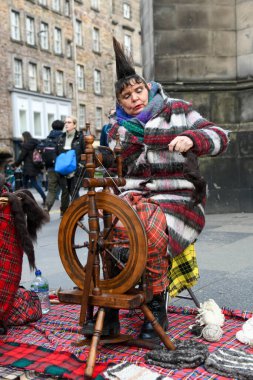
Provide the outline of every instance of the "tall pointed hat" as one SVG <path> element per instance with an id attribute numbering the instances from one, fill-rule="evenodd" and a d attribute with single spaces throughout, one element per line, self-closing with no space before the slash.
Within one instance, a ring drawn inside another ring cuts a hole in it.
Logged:
<path id="1" fill-rule="evenodd" d="M 126 55 L 122 46 L 116 39 L 117 38 L 113 37 L 113 45 L 115 54 L 116 64 L 116 69 L 117 79 L 118 81 L 129 77 L 134 76 L 136 75 L 136 71 L 135 71 L 132 57 Z"/>

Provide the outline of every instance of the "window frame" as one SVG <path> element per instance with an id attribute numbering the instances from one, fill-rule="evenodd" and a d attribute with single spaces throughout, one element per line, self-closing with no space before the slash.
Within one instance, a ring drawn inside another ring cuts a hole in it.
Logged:
<path id="1" fill-rule="evenodd" d="M 92 43 L 93 51 L 97 53 L 100 53 L 100 32 L 99 28 L 95 27 L 93 27 L 92 32 Z"/>
<path id="2" fill-rule="evenodd" d="M 27 44 L 32 45 L 30 46 L 35 46 L 35 22 L 34 18 L 30 16 L 26 16 L 26 40 Z"/>
<path id="3" fill-rule="evenodd" d="M 77 86 L 78 90 L 82 90 L 81 91 L 85 89 L 85 82 L 84 67 L 83 65 L 77 64 Z"/>
<path id="4" fill-rule="evenodd" d="M 55 12 L 60 13 L 61 11 L 61 0 L 52 0 L 52 10 Z"/>
<path id="5" fill-rule="evenodd" d="M 79 108 L 78 112 L 79 118 L 79 127 L 84 129 L 86 126 L 86 108 L 85 104 L 79 104 Z M 82 113 L 81 111 L 82 109 Z"/>
<path id="6" fill-rule="evenodd" d="M 43 88 L 43 92 L 46 94 L 51 94 L 52 90 L 51 79 L 51 68 L 47 66 L 43 66 L 42 72 Z M 46 88 L 47 87 L 49 88 Z"/>
<path id="7" fill-rule="evenodd" d="M 22 59 L 16 58 L 14 58 L 14 66 L 13 70 L 14 80 L 14 87 L 19 88 L 23 88 L 24 83 L 23 82 L 23 63 Z M 17 66 L 20 69 L 16 70 Z M 18 80 L 16 79 L 19 78 Z"/>
<path id="8" fill-rule="evenodd" d="M 133 47 L 132 40 L 132 36 L 128 34 L 124 34 L 124 51 L 126 54 L 131 56 L 133 51 L 132 50 L 132 45 Z M 127 41 L 128 39 L 128 43 Z"/>
<path id="9" fill-rule="evenodd" d="M 102 84 L 101 75 L 101 71 L 97 69 L 94 69 L 93 77 L 94 83 L 94 93 L 97 95 L 101 95 L 102 93 Z"/>
<path id="10" fill-rule="evenodd" d="M 98 107 L 95 108 L 95 129 L 97 132 L 101 132 L 103 125 L 103 109 L 104 108 L 96 106 Z M 98 110 L 99 112 L 99 119 L 98 116 Z M 99 120 L 99 124 L 98 122 Z"/>
<path id="11" fill-rule="evenodd" d="M 32 91 L 36 92 L 38 89 L 38 81 L 37 68 L 37 64 L 33 62 L 29 62 L 28 67 L 28 86 L 30 91 Z M 31 75 L 32 74 L 34 75 Z"/>
<path id="12" fill-rule="evenodd" d="M 58 55 L 62 54 L 62 32 L 61 28 L 57 27 L 55 27 L 54 30 L 54 53 Z"/>
<path id="13" fill-rule="evenodd" d="M 83 46 L 83 30 L 82 21 L 78 19 L 75 19 L 75 42 L 77 46 Z"/>
<path id="14" fill-rule="evenodd" d="M 55 74 L 55 78 L 56 94 L 58 96 L 62 96 L 60 97 L 64 96 L 64 74 L 62 70 L 56 70 Z M 59 90 L 59 85 L 61 89 L 61 91 L 59 91 Z M 58 79 L 60 79 L 61 78 L 60 82 Z"/>
<path id="15" fill-rule="evenodd" d="M 100 1 L 98 0 L 91 0 L 91 9 L 95 10 L 96 11 L 100 11 Z"/>
<path id="16" fill-rule="evenodd" d="M 40 26 L 39 36 L 40 44 L 41 49 L 45 50 L 49 50 L 49 27 L 48 23 L 41 21 Z"/>
<path id="17" fill-rule="evenodd" d="M 20 16 L 20 12 L 13 10 L 11 10 L 11 38 L 16 41 L 21 41 L 21 33 Z"/>
<path id="18" fill-rule="evenodd" d="M 131 18 L 131 8 L 130 4 L 129 4 L 125 2 L 123 2 L 123 18 L 130 20 Z"/>

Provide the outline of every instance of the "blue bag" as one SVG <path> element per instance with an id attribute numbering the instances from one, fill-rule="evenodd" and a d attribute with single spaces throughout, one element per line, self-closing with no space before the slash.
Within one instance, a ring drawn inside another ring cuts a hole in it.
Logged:
<path id="1" fill-rule="evenodd" d="M 56 157 L 55 166 L 55 172 L 59 173 L 63 175 L 67 175 L 77 170 L 77 161 L 76 154 L 75 150 L 72 149 L 62 153 Z"/>

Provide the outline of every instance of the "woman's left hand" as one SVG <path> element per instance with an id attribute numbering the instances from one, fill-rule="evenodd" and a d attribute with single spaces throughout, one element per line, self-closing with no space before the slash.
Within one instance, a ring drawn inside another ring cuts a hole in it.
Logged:
<path id="1" fill-rule="evenodd" d="M 170 152 L 176 151 L 181 153 L 186 152 L 193 147 L 193 142 L 189 137 L 185 136 L 177 136 L 168 144 L 168 148 Z"/>

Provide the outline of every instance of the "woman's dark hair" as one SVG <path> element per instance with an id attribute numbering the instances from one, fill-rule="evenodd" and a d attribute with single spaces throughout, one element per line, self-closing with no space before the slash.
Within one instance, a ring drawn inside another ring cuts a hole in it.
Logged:
<path id="1" fill-rule="evenodd" d="M 116 64 L 116 68 L 117 80 L 115 83 L 115 90 L 117 99 L 121 93 L 127 86 L 132 85 L 136 83 L 143 83 L 148 90 L 147 84 L 144 78 L 137 74 L 134 68 L 133 60 L 131 56 L 126 56 L 123 48 L 121 44 L 117 41 L 115 37 L 113 37 L 113 45 L 115 54 Z"/>
<path id="2" fill-rule="evenodd" d="M 26 142 L 27 142 L 31 140 L 32 138 L 32 134 L 31 136 L 30 132 L 26 131 L 22 133 L 22 135 L 25 143 Z"/>

